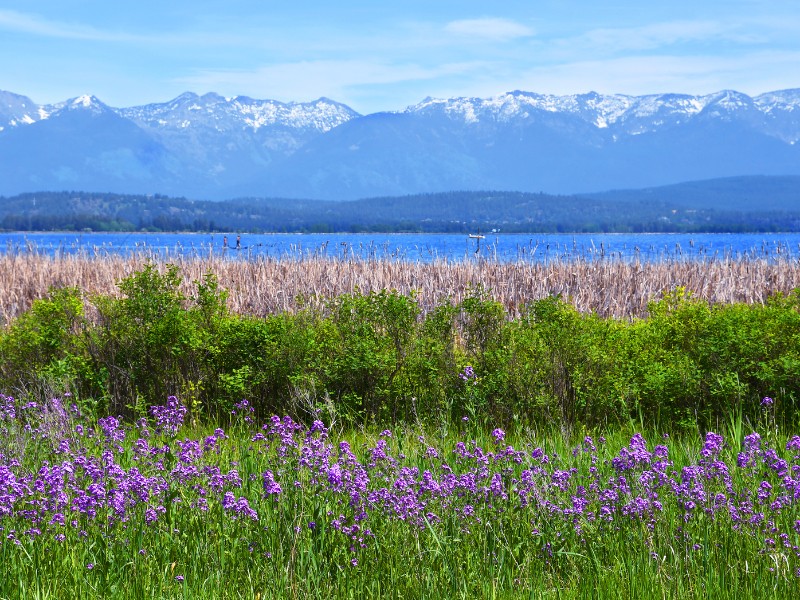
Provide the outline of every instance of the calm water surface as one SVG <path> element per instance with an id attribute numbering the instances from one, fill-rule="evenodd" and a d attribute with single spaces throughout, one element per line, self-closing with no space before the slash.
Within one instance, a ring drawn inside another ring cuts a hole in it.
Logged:
<path id="1" fill-rule="evenodd" d="M 180 256 L 222 256 L 235 260 L 267 258 L 289 260 L 316 257 L 369 260 L 374 259 L 402 260 L 428 262 L 436 260 L 458 261 L 484 259 L 503 261 L 604 260 L 636 260 L 654 262 L 665 260 L 710 260 L 722 258 L 759 258 L 800 260 L 800 233 L 770 234 L 487 234 L 482 240 L 458 234 L 242 234 L 237 244 L 237 234 L 151 233 L 29 233 L 0 233 L 0 253 L 41 253 L 49 255 L 85 253 L 89 255 L 140 254 L 166 258 Z"/>

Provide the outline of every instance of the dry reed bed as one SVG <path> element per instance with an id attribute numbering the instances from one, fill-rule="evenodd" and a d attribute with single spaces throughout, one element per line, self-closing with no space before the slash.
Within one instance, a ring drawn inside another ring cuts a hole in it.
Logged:
<path id="1" fill-rule="evenodd" d="M 788 292 L 800 286 L 800 260 L 718 259 L 701 262 L 671 260 L 659 263 L 628 263 L 617 260 L 553 262 L 546 264 L 523 262 L 398 262 L 386 260 L 351 260 L 326 258 L 233 260 L 216 257 L 174 258 L 168 261 L 180 267 L 184 280 L 184 292 L 190 293 L 193 281 L 213 272 L 223 287 L 229 290 L 229 308 L 236 313 L 257 315 L 296 310 L 298 296 L 312 303 L 344 293 L 395 289 L 404 294 L 415 290 L 424 311 L 445 299 L 460 301 L 471 287 L 482 285 L 515 316 L 526 302 L 552 295 L 561 295 L 581 311 L 594 311 L 603 316 L 630 317 L 646 315 L 648 301 L 660 298 L 664 292 L 682 286 L 711 303 L 763 303 L 773 292 Z M 116 294 L 118 281 L 151 262 L 163 268 L 166 262 L 146 256 L 108 256 L 70 255 L 55 257 L 24 253 L 0 255 L 0 322 L 6 323 L 30 307 L 33 300 L 45 296 L 49 287 L 74 286 L 90 294 Z"/>

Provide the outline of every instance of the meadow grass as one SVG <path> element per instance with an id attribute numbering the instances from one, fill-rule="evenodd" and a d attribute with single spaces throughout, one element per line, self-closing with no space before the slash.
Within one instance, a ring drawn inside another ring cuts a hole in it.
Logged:
<path id="1" fill-rule="evenodd" d="M 775 406 L 766 401 L 753 424 L 732 411 L 721 435 L 689 429 L 658 431 L 642 422 L 590 429 L 580 423 L 519 422 L 508 432 L 477 418 L 455 424 L 444 414 L 382 430 L 279 417 L 256 422 L 248 402 L 238 403 L 229 423 L 194 422 L 177 399 L 142 402 L 139 421 L 91 417 L 65 397 L 0 399 L 0 598 L 536 598 L 793 597 L 800 581 L 800 437 L 775 425 Z M 618 261 L 529 263 L 416 263 L 327 259 L 235 261 L 198 257 L 174 259 L 184 275 L 185 294 L 209 272 L 229 291 L 228 308 L 236 314 L 261 316 L 289 311 L 344 294 L 396 289 L 403 295 L 414 291 L 424 314 L 446 299 L 460 303 L 476 285 L 485 286 L 513 318 L 526 302 L 559 294 L 581 311 L 629 318 L 646 314 L 647 302 L 679 286 L 712 303 L 764 303 L 770 294 L 800 288 L 800 268 L 791 260 L 757 259 L 643 264 Z M 119 295 L 118 282 L 153 262 L 151 257 L 16 255 L 0 256 L 3 322 L 18 317 L 51 287 L 79 287 L 88 297 Z"/>
<path id="2" fill-rule="evenodd" d="M 177 265 L 185 276 L 183 293 L 190 294 L 192 282 L 200 280 L 208 273 L 215 273 L 221 286 L 229 291 L 228 304 L 232 313 L 257 316 L 293 311 L 343 294 L 376 292 L 392 289 L 406 295 L 414 292 L 424 312 L 448 300 L 459 304 L 476 286 L 482 286 L 501 302 L 512 317 L 518 315 L 523 307 L 534 300 L 560 295 L 580 311 L 626 318 L 646 315 L 648 302 L 678 287 L 687 289 L 698 299 L 716 303 L 762 303 L 775 292 L 787 293 L 800 286 L 800 262 L 787 256 L 739 258 L 713 257 L 703 260 L 668 259 L 658 262 L 574 259 L 544 263 L 527 261 L 501 262 L 488 260 L 450 262 L 442 260 L 428 263 L 393 260 L 367 260 L 315 257 L 292 259 L 257 258 L 250 260 L 232 260 L 217 256 L 176 256 L 168 260 L 144 254 L 130 256 L 81 254 L 49 256 L 26 252 L 0 255 L 0 294 L 5 299 L 0 308 L 0 323 L 7 323 L 29 309 L 34 300 L 45 296 L 51 287 L 76 287 L 91 295 L 118 295 L 117 282 L 154 263 L 163 271 L 168 262 Z"/>
<path id="3" fill-rule="evenodd" d="M 670 436 L 658 431 L 641 432 L 635 424 L 602 431 L 540 429 L 532 422 L 507 432 L 481 423 L 407 425 L 390 430 L 337 429 L 314 420 L 305 425 L 283 416 L 256 423 L 247 402 L 238 403 L 226 430 L 186 421 L 187 410 L 173 397 L 133 424 L 112 417 L 91 421 L 67 397 L 36 404 L 0 397 L 0 553 L 5 574 L 0 579 L 0 598 L 537 598 L 792 597 L 800 581 L 800 437 L 777 431 L 767 402 L 756 434 L 745 423 L 732 421 L 728 432 Z"/>

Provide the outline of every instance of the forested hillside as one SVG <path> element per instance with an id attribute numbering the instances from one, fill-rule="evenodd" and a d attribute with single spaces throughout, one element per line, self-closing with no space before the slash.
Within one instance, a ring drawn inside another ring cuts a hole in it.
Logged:
<path id="1" fill-rule="evenodd" d="M 266 198 L 243 198 L 217 202 L 153 195 L 75 192 L 38 192 L 0 199 L 0 230 L 47 231 L 51 230 L 136 231 L 358 232 L 363 231 L 406 232 L 463 232 L 500 230 L 506 232 L 695 232 L 800 231 L 800 177 L 747 177 L 703 181 L 643 190 L 621 190 L 577 196 L 568 196 L 502 191 L 465 192 L 461 191 L 393 197 L 370 198 L 344 202 Z"/>

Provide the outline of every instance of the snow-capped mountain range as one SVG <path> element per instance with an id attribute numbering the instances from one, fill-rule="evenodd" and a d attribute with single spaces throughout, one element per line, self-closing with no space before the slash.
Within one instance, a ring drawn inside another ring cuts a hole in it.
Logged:
<path id="1" fill-rule="evenodd" d="M 476 123 L 488 119 L 499 122 L 508 122 L 531 118 L 533 112 L 573 115 L 600 129 L 607 129 L 615 135 L 637 135 L 688 122 L 699 115 L 727 120 L 746 119 L 755 125 L 792 144 L 800 140 L 800 89 L 768 93 L 753 98 L 734 91 L 726 91 L 700 96 L 669 94 L 640 96 L 587 94 L 562 96 L 536 94 L 517 91 L 488 99 L 465 98 L 447 99 L 427 99 L 405 112 L 442 111 L 452 118 L 469 123 Z"/>
<path id="2" fill-rule="evenodd" d="M 168 102 L 116 109 L 89 95 L 50 105 L 38 105 L 26 97 L 0 90 L 0 194 L 9 195 L 26 191 L 75 189 L 132 193 L 157 193 L 211 199 L 241 196 L 268 196 L 339 199 L 453 190 L 496 189 L 568 193 L 669 184 L 687 180 L 742 175 L 800 175 L 800 89 L 771 92 L 754 97 L 733 91 L 697 96 L 674 94 L 640 96 L 587 94 L 559 96 L 516 91 L 491 98 L 428 99 L 401 111 L 361 115 L 344 105 L 325 98 L 303 104 L 186 93 Z"/>
<path id="3" fill-rule="evenodd" d="M 142 126 L 155 129 L 185 128 L 193 125 L 212 126 L 220 132 L 242 127 L 256 131 L 262 128 L 277 125 L 302 130 L 328 131 L 359 114 L 343 105 L 324 98 L 308 103 L 283 103 L 271 100 L 256 100 L 245 97 L 225 98 L 213 93 L 202 96 L 187 92 L 166 103 L 158 103 L 126 108 L 111 108 L 94 96 L 86 95 L 52 105 L 36 105 L 27 97 L 0 91 L 0 129 L 28 124 L 55 116 L 65 111 L 85 109 L 97 114 L 109 110 Z"/>

